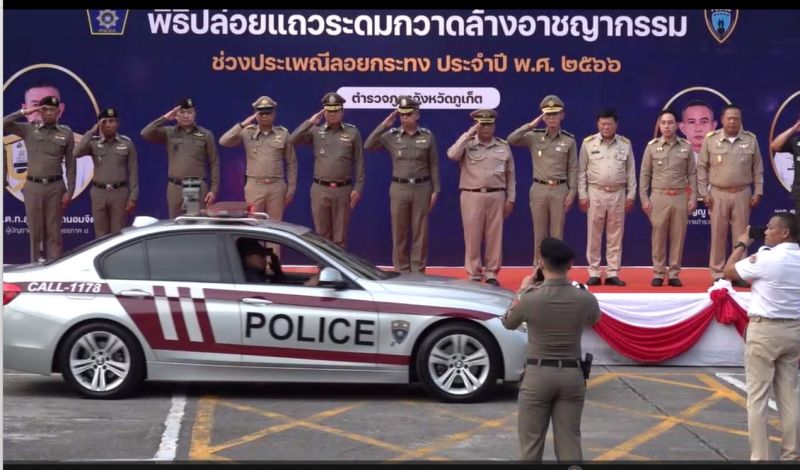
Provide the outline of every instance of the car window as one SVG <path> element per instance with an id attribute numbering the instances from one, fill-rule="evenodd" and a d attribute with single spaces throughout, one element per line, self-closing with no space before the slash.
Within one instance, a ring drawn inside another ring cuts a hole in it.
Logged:
<path id="1" fill-rule="evenodd" d="M 352 253 L 346 251 L 337 245 L 318 235 L 312 232 L 307 232 L 300 237 L 313 246 L 314 246 L 347 267 L 362 278 L 370 280 L 383 280 L 392 278 L 400 275 L 400 273 L 389 271 L 385 271 L 380 269 L 370 262 Z"/>
<path id="2" fill-rule="evenodd" d="M 264 238 L 240 236 L 235 238 L 236 248 L 242 271 L 242 282 L 253 284 L 273 284 L 303 286 L 317 286 L 318 274 L 322 266 L 320 260 L 312 257 L 288 244 L 275 242 Z"/>
<path id="3" fill-rule="evenodd" d="M 147 256 L 150 273 L 150 279 L 165 281 L 203 282 L 224 282 L 223 277 L 224 269 L 220 261 L 218 239 L 216 233 L 181 233 L 147 239 Z"/>
<path id="4" fill-rule="evenodd" d="M 144 242 L 137 242 L 112 252 L 104 257 L 102 263 L 102 271 L 107 279 L 121 279 L 142 280 L 147 279 L 146 255 L 144 247 Z"/>

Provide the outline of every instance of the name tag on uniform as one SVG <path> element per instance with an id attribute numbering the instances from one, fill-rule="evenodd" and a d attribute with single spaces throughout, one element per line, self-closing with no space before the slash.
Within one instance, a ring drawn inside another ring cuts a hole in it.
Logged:
<path id="1" fill-rule="evenodd" d="M 125 150 L 128 148 L 124 145 L 118 145 L 116 148 L 116 150 Z"/>
<path id="2" fill-rule="evenodd" d="M 418 143 L 424 143 L 428 142 L 424 139 L 419 139 L 414 142 Z"/>
<path id="3" fill-rule="evenodd" d="M 593 154 L 598 154 L 601 152 L 598 150 L 594 150 L 589 153 Z"/>
<path id="4" fill-rule="evenodd" d="M 66 140 L 66 136 L 61 134 L 55 134 L 54 137 L 54 139 L 59 140 Z"/>
<path id="5" fill-rule="evenodd" d="M 340 136 L 340 140 L 346 142 L 350 142 L 352 139 L 350 137 L 344 136 Z"/>
<path id="6" fill-rule="evenodd" d="M 199 132 L 195 132 L 193 135 L 200 137 L 204 137 L 204 134 Z"/>
<path id="7" fill-rule="evenodd" d="M 678 151 L 683 152 L 688 152 L 688 148 L 682 148 Z"/>

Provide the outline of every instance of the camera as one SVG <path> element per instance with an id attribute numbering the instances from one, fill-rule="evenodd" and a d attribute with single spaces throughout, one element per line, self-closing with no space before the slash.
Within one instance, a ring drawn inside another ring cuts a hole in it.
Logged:
<path id="1" fill-rule="evenodd" d="M 750 226 L 748 237 L 753 240 L 763 241 L 765 239 L 765 235 L 766 227 L 764 226 Z"/>
<path id="2" fill-rule="evenodd" d="M 187 215 L 196 215 L 200 213 L 200 203 L 201 179 L 193 177 L 183 178 L 182 183 L 183 209 Z"/>

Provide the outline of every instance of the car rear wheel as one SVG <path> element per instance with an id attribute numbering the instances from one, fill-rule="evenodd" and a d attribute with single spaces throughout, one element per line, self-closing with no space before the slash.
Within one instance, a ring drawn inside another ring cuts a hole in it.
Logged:
<path id="1" fill-rule="evenodd" d="M 72 331 L 65 340 L 59 353 L 60 369 L 66 382 L 82 394 L 92 398 L 120 398 L 132 392 L 143 380 L 144 362 L 141 350 L 136 340 L 129 332 L 118 326 L 110 323 L 97 322 L 84 325 Z"/>
<path id="2" fill-rule="evenodd" d="M 416 359 L 416 369 L 421 382 L 430 395 L 447 402 L 470 402 L 484 399 L 494 388 L 500 371 L 500 355 L 494 342 L 489 334 L 476 326 L 467 324 L 449 324 L 437 328 L 425 337 L 420 345 Z"/>

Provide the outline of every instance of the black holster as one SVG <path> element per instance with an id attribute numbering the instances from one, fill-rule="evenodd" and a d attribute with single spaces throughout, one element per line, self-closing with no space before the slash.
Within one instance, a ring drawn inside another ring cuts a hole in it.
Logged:
<path id="1" fill-rule="evenodd" d="M 590 375 L 593 358 L 592 354 L 587 352 L 585 355 L 585 359 L 579 361 L 581 369 L 582 369 L 584 378 L 588 379 Z"/>

